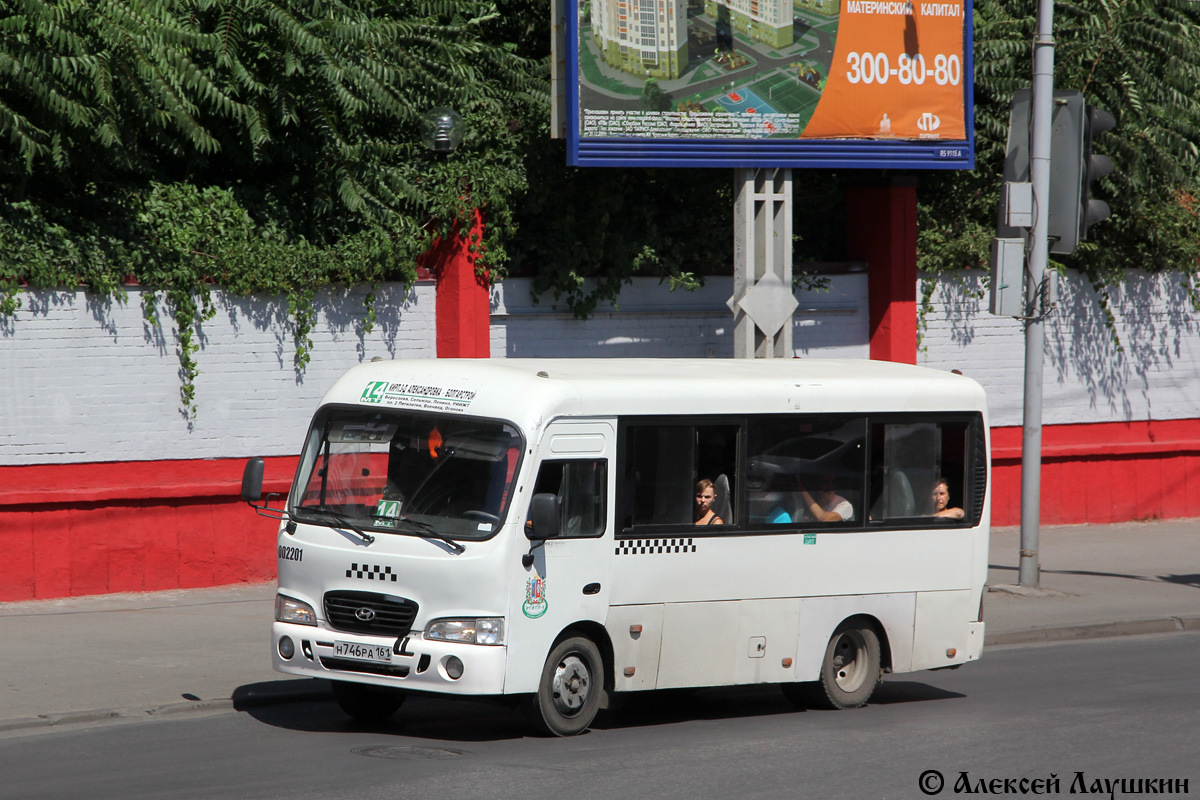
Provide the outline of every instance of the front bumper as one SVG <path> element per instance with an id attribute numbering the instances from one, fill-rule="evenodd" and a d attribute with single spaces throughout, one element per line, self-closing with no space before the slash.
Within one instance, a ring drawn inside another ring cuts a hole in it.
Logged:
<path id="1" fill-rule="evenodd" d="M 273 622 L 271 643 L 273 667 L 276 671 L 299 676 L 351 681 L 411 690 L 458 695 L 494 695 L 503 693 L 507 648 L 503 645 L 489 646 L 425 640 L 417 630 L 398 641 L 393 637 L 367 636 L 317 627 L 279 622 Z M 340 658 L 334 652 L 335 641 L 387 646 L 392 649 L 391 662 L 386 663 Z M 280 653 L 280 640 L 288 636 L 294 645 L 294 655 L 285 660 Z M 452 657 L 461 662 L 461 676 L 452 678 L 453 670 L 446 667 Z"/>

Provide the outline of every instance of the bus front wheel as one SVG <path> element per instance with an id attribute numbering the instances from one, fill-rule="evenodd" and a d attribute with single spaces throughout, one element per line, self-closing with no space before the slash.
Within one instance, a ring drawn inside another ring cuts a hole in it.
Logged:
<path id="1" fill-rule="evenodd" d="M 531 722 L 542 732 L 557 736 L 569 736 L 581 733 L 589 727 L 599 709 L 604 683 L 604 667 L 600 651 L 590 639 L 578 636 L 565 639 L 554 647 L 547 658 L 540 679 L 537 693 L 529 699 L 528 712 Z"/>
<path id="2" fill-rule="evenodd" d="M 357 721 L 371 723 L 381 722 L 392 716 L 404 702 L 406 694 L 402 691 L 343 681 L 333 681 L 331 687 L 335 700 L 342 711 Z"/>

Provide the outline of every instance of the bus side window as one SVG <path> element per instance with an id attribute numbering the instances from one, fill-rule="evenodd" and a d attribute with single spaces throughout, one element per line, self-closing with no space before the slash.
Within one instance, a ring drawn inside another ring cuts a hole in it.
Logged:
<path id="1" fill-rule="evenodd" d="M 629 428 L 626 464 L 626 487 L 631 505 L 632 526 L 691 523 L 693 452 L 694 438 L 691 426 L 666 426 L 646 425 Z"/>
<path id="2" fill-rule="evenodd" d="M 607 472 L 607 460 L 575 460 L 571 461 L 546 461 L 541 466 L 535 483 L 534 494 L 549 493 L 557 496 L 562 517 L 562 536 L 574 538 L 597 537 L 605 532 Z"/>
<path id="3" fill-rule="evenodd" d="M 815 522 L 806 494 L 816 500 L 826 510 L 846 514 L 841 522 L 857 522 L 862 520 L 865 419 L 833 416 L 813 417 L 790 416 L 753 419 L 749 424 L 748 505 L 749 521 L 758 525 L 789 525 Z"/>
<path id="4" fill-rule="evenodd" d="M 949 492 L 949 507 L 967 508 L 965 476 L 966 460 L 967 424 L 959 422 L 915 422 L 911 423 L 877 423 L 872 426 L 872 520 L 930 517 L 934 514 L 934 491 L 943 480 Z"/>
<path id="5" fill-rule="evenodd" d="M 698 479 L 713 481 L 717 497 L 714 509 L 726 525 L 738 524 L 739 518 L 736 507 L 737 489 L 737 458 L 740 427 L 732 424 L 690 425 L 645 423 L 629 426 L 625 445 L 626 453 L 621 495 L 623 505 L 619 519 L 624 528 L 660 525 L 689 525 L 694 522 L 695 490 Z"/>

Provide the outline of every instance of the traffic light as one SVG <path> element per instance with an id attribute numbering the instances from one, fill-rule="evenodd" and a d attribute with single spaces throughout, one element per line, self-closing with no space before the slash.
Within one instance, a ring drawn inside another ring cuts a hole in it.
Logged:
<path id="1" fill-rule="evenodd" d="M 1107 111 L 1086 105 L 1083 158 L 1084 175 L 1081 190 L 1081 219 L 1080 240 L 1086 240 L 1088 230 L 1092 225 L 1109 217 L 1111 212 L 1108 205 L 1103 201 L 1090 198 L 1091 184 L 1114 171 L 1114 164 L 1109 157 L 1092 153 L 1093 139 L 1098 135 L 1113 129 L 1116 124 L 1115 118 Z"/>
<path id="2" fill-rule="evenodd" d="M 1080 91 L 1056 90 L 1054 94 L 1051 135 L 1049 216 L 1046 224 L 1050 252 L 1061 254 L 1073 253 L 1091 225 L 1108 217 L 1110 212 L 1105 202 L 1090 198 L 1091 187 L 1100 178 L 1112 172 L 1113 166 L 1111 159 L 1091 152 L 1095 137 L 1115 127 L 1115 119 L 1107 112 L 1087 105 Z M 1029 164 L 1030 152 L 1031 97 L 1029 89 L 1020 89 L 1015 93 L 1012 104 L 1004 174 L 1004 182 L 1030 182 Z M 998 227 L 998 237 L 1024 236 L 1025 232 L 1006 220 L 1006 210 L 1002 207 Z"/>
<path id="3" fill-rule="evenodd" d="M 1049 249 L 1052 253 L 1069 254 L 1074 252 L 1079 242 L 1084 240 L 1091 225 L 1108 217 L 1111 211 L 1105 202 L 1090 197 L 1093 184 L 1114 170 L 1110 158 L 1092 153 L 1093 138 L 1115 126 L 1115 119 L 1107 112 L 1087 105 L 1081 92 L 1063 91 L 1055 93 L 1051 145 L 1051 166 L 1050 213 L 1048 224 Z"/>

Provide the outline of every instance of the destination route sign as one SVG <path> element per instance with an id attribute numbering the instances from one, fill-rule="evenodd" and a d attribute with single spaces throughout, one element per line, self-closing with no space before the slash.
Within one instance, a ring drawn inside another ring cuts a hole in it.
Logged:
<path id="1" fill-rule="evenodd" d="M 914 169 L 968 169 L 974 167 L 970 2 L 922 2 L 918 0 L 573 0 L 567 14 L 568 64 L 568 161 L 580 166 L 855 167 Z"/>

